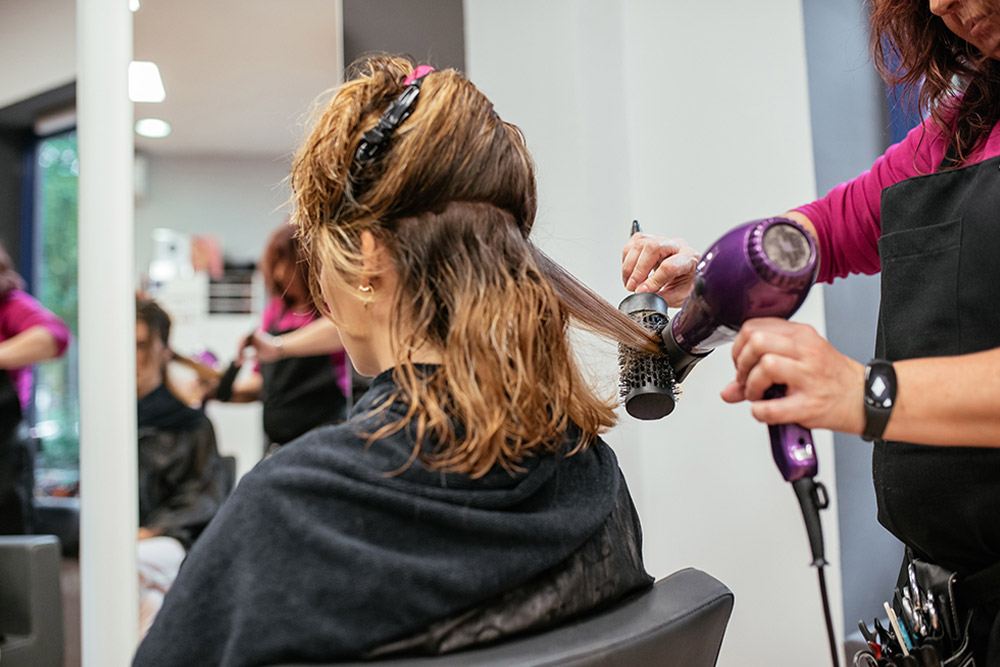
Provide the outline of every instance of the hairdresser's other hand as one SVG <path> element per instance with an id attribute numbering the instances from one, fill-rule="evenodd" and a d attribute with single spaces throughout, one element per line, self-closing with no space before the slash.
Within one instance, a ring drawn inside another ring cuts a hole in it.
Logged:
<path id="1" fill-rule="evenodd" d="M 622 276 L 626 289 L 637 293 L 654 292 L 664 298 L 670 306 L 677 307 L 683 304 L 693 286 L 695 268 L 700 257 L 698 253 L 682 239 L 653 236 L 638 232 L 629 239 L 623 250 Z"/>
<path id="2" fill-rule="evenodd" d="M 274 336 L 263 331 L 258 330 L 246 338 L 246 347 L 253 347 L 255 350 L 255 356 L 259 362 L 273 362 L 282 359 L 284 355 L 282 348 L 275 344 L 279 336 Z"/>
<path id="3" fill-rule="evenodd" d="M 157 529 L 140 526 L 138 529 L 138 534 L 137 539 L 140 541 L 158 537 L 163 535 L 163 531 L 161 529 Z"/>
<path id="4" fill-rule="evenodd" d="M 823 428 L 849 433 L 861 433 L 864 425 L 863 394 L 864 366 L 839 352 L 810 326 L 777 318 L 759 318 L 746 321 L 731 348 L 737 377 L 722 390 L 721 397 L 728 402 L 751 401 L 751 411 L 756 420 L 769 424 L 797 423 L 807 428 Z M 785 397 L 768 400 L 763 399 L 764 392 L 774 384 L 784 384 L 787 388 Z"/>

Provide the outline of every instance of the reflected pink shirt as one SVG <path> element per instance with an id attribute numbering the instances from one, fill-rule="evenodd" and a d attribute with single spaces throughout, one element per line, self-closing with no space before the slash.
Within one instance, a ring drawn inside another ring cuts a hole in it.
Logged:
<path id="1" fill-rule="evenodd" d="M 935 172 L 946 154 L 947 138 L 932 119 L 927 118 L 900 142 L 888 148 L 869 170 L 852 180 L 835 187 L 823 198 L 795 209 L 808 217 L 816 228 L 821 262 L 818 280 L 825 282 L 854 273 L 874 274 L 881 270 L 877 244 L 881 235 L 880 202 L 883 189 L 906 179 Z M 980 144 L 964 164 L 969 165 L 1000 155 L 1000 123 L 993 129 L 986 142 Z"/>
<path id="2" fill-rule="evenodd" d="M 45 308 L 29 294 L 20 290 L 12 290 L 0 303 L 0 342 L 7 340 L 35 326 L 42 326 L 52 335 L 57 346 L 57 356 L 61 356 L 67 348 L 70 334 L 66 325 L 54 314 Z M 12 381 L 18 393 L 22 409 L 26 408 L 30 400 L 32 381 L 30 367 L 7 369 Z"/>

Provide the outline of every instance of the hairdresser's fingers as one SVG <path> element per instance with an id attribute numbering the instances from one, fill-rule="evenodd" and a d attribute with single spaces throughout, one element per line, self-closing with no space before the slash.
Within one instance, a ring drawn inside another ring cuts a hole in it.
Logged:
<path id="1" fill-rule="evenodd" d="M 640 232 L 633 235 L 626 244 L 623 251 L 622 279 L 627 290 L 632 291 L 647 278 L 649 274 L 659 261 L 673 253 L 677 249 L 660 242 L 668 240 L 649 236 Z"/>
<path id="2" fill-rule="evenodd" d="M 727 384 L 720 393 L 721 398 L 728 403 L 737 403 L 745 400 L 744 388 L 742 384 L 734 380 Z"/>
<path id="3" fill-rule="evenodd" d="M 747 399 L 759 400 L 771 384 L 785 384 L 797 386 L 827 385 L 832 382 L 839 383 L 841 379 L 837 372 L 845 358 L 810 325 L 788 322 L 774 317 L 748 322 L 738 335 L 741 345 L 736 358 L 737 380 L 745 384 Z"/>
<path id="4" fill-rule="evenodd" d="M 765 354 L 779 355 L 794 358 L 798 356 L 799 350 L 796 342 L 795 329 L 787 321 L 771 318 L 771 321 L 762 320 L 754 320 L 743 327 L 734 342 L 732 353 L 736 372 L 736 381 L 742 384 L 746 382 L 747 376 Z"/>
<path id="5" fill-rule="evenodd" d="M 752 412 L 756 418 L 767 423 L 798 423 L 808 428 L 822 428 L 852 433 L 860 432 L 864 422 L 862 400 L 864 367 L 827 345 L 819 364 L 814 350 L 803 359 L 793 359 L 777 355 L 764 355 L 748 376 L 744 389 L 745 398 L 752 401 Z M 774 384 L 785 384 L 785 397 L 763 401 L 764 392 Z"/>
<path id="6" fill-rule="evenodd" d="M 245 355 L 247 350 L 254 347 L 254 341 L 257 334 L 256 331 L 241 338 L 238 347 L 236 358 L 241 360 Z"/>
<path id="7" fill-rule="evenodd" d="M 257 330 L 253 335 L 251 345 L 255 348 L 258 361 L 267 363 L 279 360 L 281 357 L 281 351 L 274 343 L 275 336 Z"/>
<path id="8" fill-rule="evenodd" d="M 762 356 L 748 373 L 743 383 L 745 400 L 756 401 L 762 400 L 766 391 L 775 384 L 782 384 L 796 389 L 802 386 L 805 372 L 800 361 L 778 354 L 767 353 Z"/>
<path id="9" fill-rule="evenodd" d="M 683 305 L 684 301 L 690 293 L 694 283 L 695 275 L 695 270 L 698 260 L 697 256 L 684 253 L 674 255 L 662 261 L 643 283 L 636 288 L 636 292 L 655 292 L 665 299 L 670 306 L 675 307 Z"/>
<path id="10" fill-rule="evenodd" d="M 642 233 L 637 233 L 632 236 L 626 244 L 623 250 L 623 257 L 622 276 L 626 289 L 633 291 L 648 278 L 651 272 L 665 259 L 680 252 L 685 245 L 680 239 L 673 239 L 662 237 L 649 236 Z"/>
<path id="11" fill-rule="evenodd" d="M 798 394 L 779 398 L 751 402 L 751 414 L 757 420 L 766 424 L 799 424 L 807 428 L 813 428 L 803 423 L 801 404 L 802 400 Z"/>

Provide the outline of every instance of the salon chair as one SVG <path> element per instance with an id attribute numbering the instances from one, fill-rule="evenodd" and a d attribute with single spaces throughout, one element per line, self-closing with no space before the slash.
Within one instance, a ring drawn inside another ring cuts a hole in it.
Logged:
<path id="1" fill-rule="evenodd" d="M 544 632 L 511 639 L 495 644 L 439 656 L 386 659 L 363 662 L 334 664 L 376 667 L 536 667 L 544 666 L 585 667 L 714 667 L 733 606 L 733 594 L 724 584 L 704 572 L 689 568 L 674 573 L 656 582 L 652 588 L 630 597 L 607 609 Z"/>
<path id="2" fill-rule="evenodd" d="M 25 535 L 21 536 L 0 536 L 0 664 L 4 667 L 60 667 L 63 662 L 63 621 L 60 576 L 60 546 L 58 538 L 52 535 Z"/>

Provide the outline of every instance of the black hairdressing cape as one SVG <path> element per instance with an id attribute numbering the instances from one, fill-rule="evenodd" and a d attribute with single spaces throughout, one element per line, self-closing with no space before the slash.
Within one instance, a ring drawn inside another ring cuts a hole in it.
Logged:
<path id="1" fill-rule="evenodd" d="M 212 423 L 203 412 L 190 408 L 174 396 L 163 384 L 137 402 L 138 426 L 138 480 L 139 520 L 141 526 L 157 530 L 162 534 L 176 539 L 188 548 L 214 516 L 228 492 L 221 460 L 218 452 Z"/>
<path id="2" fill-rule="evenodd" d="M 386 476 L 409 461 L 414 439 L 404 431 L 366 446 L 365 435 L 388 417 L 366 417 L 375 403 L 394 388 L 390 370 L 377 377 L 344 424 L 318 428 L 279 450 L 246 475 L 190 552 L 156 621 L 135 655 L 134 667 L 210 665 L 224 667 L 329 661 L 357 656 L 392 639 L 413 635 L 434 621 L 475 606 L 521 584 L 567 558 L 601 527 L 614 505 L 621 477 L 614 454 L 603 441 L 572 457 L 540 456 L 523 462 L 524 472 L 512 475 L 497 468 L 476 481 L 462 475 L 430 472 L 417 461 L 398 476 Z M 396 404 L 388 418 L 394 421 L 404 408 Z"/>

